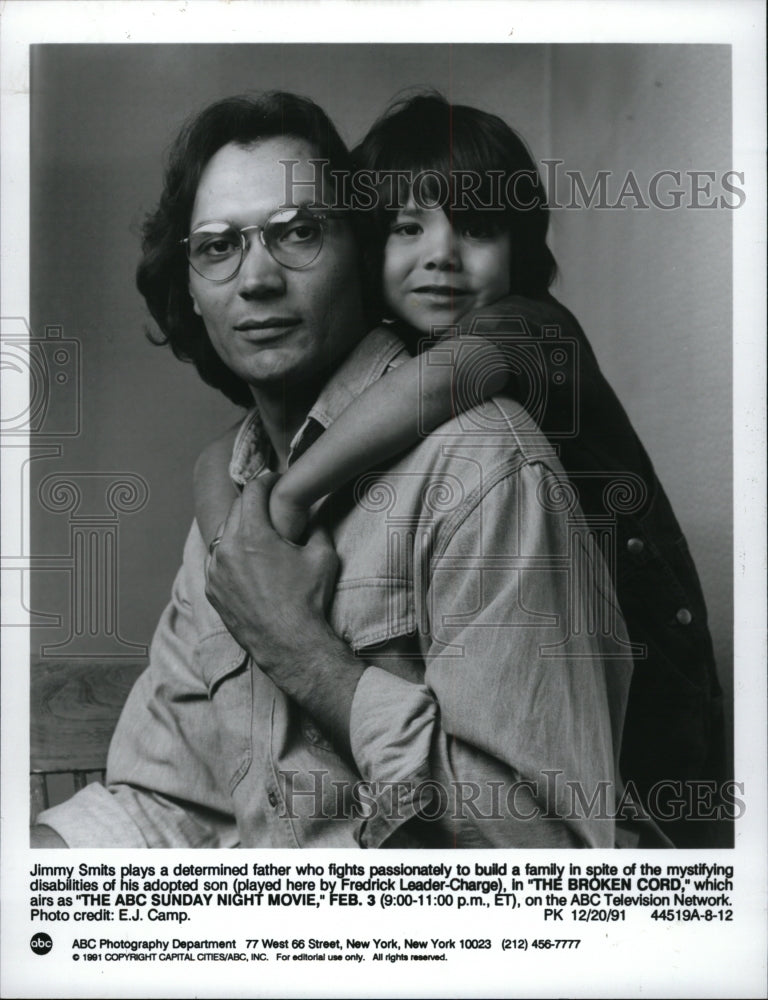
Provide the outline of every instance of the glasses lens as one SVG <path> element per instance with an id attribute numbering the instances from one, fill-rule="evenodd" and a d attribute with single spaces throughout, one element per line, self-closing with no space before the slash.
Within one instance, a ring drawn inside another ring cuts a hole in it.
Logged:
<path id="1" fill-rule="evenodd" d="M 208 223 L 201 226 L 190 234 L 187 245 L 188 260 L 195 271 L 209 280 L 222 281 L 232 277 L 239 268 L 242 255 L 242 244 L 239 232 L 225 223 Z"/>
<path id="2" fill-rule="evenodd" d="M 304 211 L 293 209 L 276 213 L 268 220 L 263 231 L 264 241 L 269 252 L 277 262 L 289 268 L 301 268 L 313 262 L 319 254 L 323 244 L 323 230 L 321 220 Z"/>

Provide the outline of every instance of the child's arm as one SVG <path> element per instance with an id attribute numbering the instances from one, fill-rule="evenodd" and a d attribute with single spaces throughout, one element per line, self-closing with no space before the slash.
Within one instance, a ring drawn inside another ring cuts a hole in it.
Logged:
<path id="1" fill-rule="evenodd" d="M 229 476 L 228 470 L 235 438 L 240 425 L 236 425 L 204 448 L 195 464 L 193 480 L 194 484 L 195 516 L 202 536 L 207 547 L 218 533 L 238 492 Z"/>
<path id="2" fill-rule="evenodd" d="M 382 378 L 360 395 L 275 484 L 270 499 L 270 516 L 277 531 L 286 538 L 297 542 L 304 531 L 312 505 L 362 472 L 412 446 L 419 437 L 504 388 L 516 399 L 525 398 L 530 390 L 526 374 L 509 348 L 509 334 L 515 339 L 541 336 L 543 327 L 570 329 L 577 325 L 571 314 L 553 299 L 532 300 L 514 294 L 461 319 L 462 330 L 474 334 L 443 340 Z M 556 372 L 561 393 L 571 394 L 576 373 L 566 365 Z M 549 363 L 549 352 L 541 356 L 545 368 Z M 554 401 L 549 396 L 543 401 L 548 408 Z M 547 412 L 538 416 L 546 422 Z"/>
<path id="3" fill-rule="evenodd" d="M 478 337 L 442 340 L 430 350 L 407 361 L 374 384 L 348 406 L 313 445 L 294 463 L 275 485 L 270 496 L 270 515 L 274 528 L 288 540 L 297 541 L 304 531 L 311 506 L 318 500 L 341 487 L 361 472 L 409 448 L 420 438 L 455 415 L 500 391 L 509 377 L 503 354 L 488 341 Z"/>

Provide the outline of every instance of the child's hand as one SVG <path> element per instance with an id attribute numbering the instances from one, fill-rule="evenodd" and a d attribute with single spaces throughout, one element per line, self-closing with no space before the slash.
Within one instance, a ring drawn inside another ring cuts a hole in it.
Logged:
<path id="1" fill-rule="evenodd" d="M 276 532 L 288 541 L 298 544 L 304 534 L 309 518 L 309 511 L 304 505 L 297 502 L 291 495 L 290 491 L 283 486 L 285 479 L 281 476 L 271 491 L 269 498 L 269 513 L 272 524 Z"/>

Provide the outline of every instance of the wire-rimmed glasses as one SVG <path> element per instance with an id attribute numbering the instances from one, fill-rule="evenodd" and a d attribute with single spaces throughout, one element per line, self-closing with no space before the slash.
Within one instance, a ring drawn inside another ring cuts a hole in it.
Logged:
<path id="1" fill-rule="evenodd" d="M 199 224 L 181 243 L 185 245 L 188 261 L 195 272 L 209 281 L 224 282 L 236 276 L 250 247 L 249 233 L 258 233 L 261 244 L 277 263 L 289 269 L 301 269 L 313 263 L 319 255 L 323 245 L 325 224 L 329 218 L 338 217 L 341 213 L 316 213 L 304 207 L 276 210 L 263 224 L 238 228 L 226 221 L 209 221 Z"/>

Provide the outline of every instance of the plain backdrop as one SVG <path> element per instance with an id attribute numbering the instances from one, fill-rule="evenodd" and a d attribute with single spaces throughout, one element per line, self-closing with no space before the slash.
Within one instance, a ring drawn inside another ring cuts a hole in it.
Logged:
<path id="1" fill-rule="evenodd" d="M 163 154 L 184 119 L 211 101 L 233 93 L 282 88 L 310 96 L 326 109 L 349 144 L 357 141 L 398 91 L 411 86 L 435 86 L 450 99 L 498 113 L 523 135 L 537 159 L 559 159 L 591 181 L 599 170 L 613 171 L 615 190 L 630 169 L 645 184 L 658 170 L 713 171 L 719 177 L 731 167 L 730 53 L 726 46 L 678 45 L 50 45 L 32 47 L 31 326 L 36 337 L 52 324 L 81 343 L 81 433 L 65 441 L 61 456 L 31 462 L 32 551 L 45 556 L 70 552 L 70 520 L 40 507 L 36 487 L 51 472 L 137 473 L 150 487 L 148 504 L 120 519 L 116 601 L 122 638 L 147 645 L 168 595 L 192 516 L 191 469 L 198 451 L 241 413 L 164 349 L 150 345 L 144 334 L 151 321 L 134 286 L 141 219 L 160 196 Z M 674 210 L 565 210 L 552 212 L 551 243 L 561 271 L 553 292 L 576 314 L 652 458 L 683 526 L 702 578 L 721 677 L 730 699 L 732 688 L 731 211 L 685 208 Z M 65 638 L 71 617 L 72 579 L 67 571 L 51 569 L 32 574 L 32 609 L 61 615 L 62 626 L 33 629 L 32 652 Z"/>

